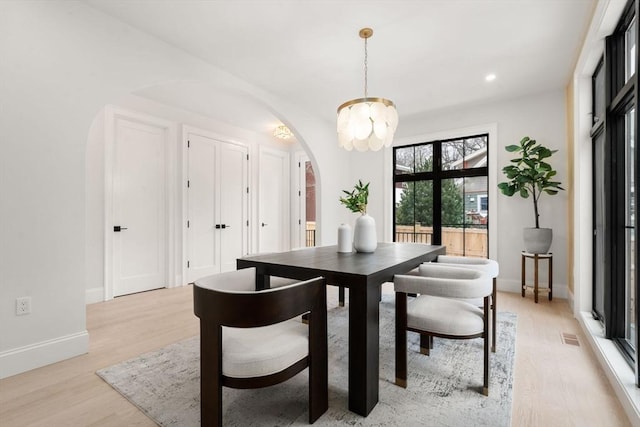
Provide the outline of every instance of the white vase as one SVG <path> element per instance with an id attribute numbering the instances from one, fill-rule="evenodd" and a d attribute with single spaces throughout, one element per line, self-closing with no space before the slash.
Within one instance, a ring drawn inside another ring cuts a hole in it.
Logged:
<path id="1" fill-rule="evenodd" d="M 341 224 L 338 229 L 338 253 L 351 253 L 353 249 L 353 244 L 351 232 L 351 227 L 347 224 Z"/>
<path id="2" fill-rule="evenodd" d="M 354 231 L 354 239 L 353 243 L 354 249 L 358 252 L 369 253 L 374 252 L 377 246 L 377 241 L 375 220 L 371 216 L 364 214 L 356 219 Z"/>

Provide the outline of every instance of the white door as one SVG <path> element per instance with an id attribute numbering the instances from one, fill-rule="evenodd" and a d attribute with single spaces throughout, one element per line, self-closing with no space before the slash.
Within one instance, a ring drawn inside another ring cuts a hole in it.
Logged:
<path id="1" fill-rule="evenodd" d="M 219 255 L 216 239 L 219 231 L 215 228 L 217 221 L 218 201 L 216 197 L 217 173 L 216 166 L 219 148 L 217 141 L 191 132 L 187 137 L 189 142 L 188 153 L 188 183 L 187 196 L 188 200 L 187 257 L 187 280 L 191 282 L 201 277 L 220 272 Z"/>
<path id="2" fill-rule="evenodd" d="M 259 171 L 259 252 L 263 253 L 284 251 L 289 249 L 289 171 L 289 153 L 281 151 L 260 148 Z"/>
<path id="3" fill-rule="evenodd" d="M 166 187 L 166 157 L 168 137 L 166 128 L 117 116 L 114 123 L 113 156 L 113 199 L 112 203 L 113 215 L 113 296 L 117 296 L 159 288 L 167 286 L 166 221 L 167 200 Z"/>
<path id="4" fill-rule="evenodd" d="M 236 270 L 236 259 L 247 254 L 249 236 L 248 225 L 248 147 L 222 142 L 220 152 L 220 187 L 219 191 L 220 197 L 220 219 L 221 227 L 219 231 L 220 239 L 220 258 L 221 272 Z"/>
<path id="5" fill-rule="evenodd" d="M 203 132 L 194 130 L 187 133 L 188 147 L 187 151 L 188 161 L 187 216 L 188 223 L 187 234 L 187 281 L 191 282 L 207 275 L 236 269 L 236 259 L 246 254 L 248 245 L 248 157 L 248 150 L 246 146 L 219 141 Z"/>

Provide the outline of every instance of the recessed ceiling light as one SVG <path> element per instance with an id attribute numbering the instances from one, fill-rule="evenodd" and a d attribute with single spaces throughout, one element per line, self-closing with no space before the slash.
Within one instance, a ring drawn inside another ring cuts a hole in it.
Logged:
<path id="1" fill-rule="evenodd" d="M 486 74 L 485 80 L 488 82 L 494 81 L 496 79 L 496 75 L 492 73 L 487 75 Z"/>

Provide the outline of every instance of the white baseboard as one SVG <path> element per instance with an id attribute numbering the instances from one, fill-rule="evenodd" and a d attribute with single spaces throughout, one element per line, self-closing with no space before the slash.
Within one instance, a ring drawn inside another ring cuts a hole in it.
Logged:
<path id="1" fill-rule="evenodd" d="M 521 280 L 511 280 L 501 279 L 499 276 L 497 279 L 497 290 L 502 291 L 516 293 L 521 293 Z M 553 283 L 553 298 L 567 299 L 569 294 L 567 285 L 559 283 Z M 539 293 L 539 298 L 547 298 L 546 292 L 542 292 L 544 293 Z M 546 288 L 546 282 L 540 282 L 540 288 Z M 528 289 L 526 294 L 532 294 L 533 291 Z M 527 282 L 528 286 L 532 283 Z"/>
<path id="2" fill-rule="evenodd" d="M 97 287 L 95 288 L 88 289 L 86 290 L 85 299 L 85 304 L 91 304 L 105 301 L 104 288 L 102 287 Z"/>
<path id="3" fill-rule="evenodd" d="M 613 342 L 605 338 L 602 328 L 599 322 L 592 317 L 591 313 L 585 312 L 580 312 L 578 316 L 578 320 L 596 357 L 600 363 L 616 394 L 623 407 L 628 418 L 633 426 L 640 426 L 640 389 L 635 386 L 635 378 L 633 370 L 622 356 L 619 350 Z"/>
<path id="4" fill-rule="evenodd" d="M 5 351 L 0 353 L 0 379 L 11 376 L 54 363 L 73 357 L 87 353 L 89 346 L 89 335 L 87 331 L 68 335 L 18 348 Z"/>

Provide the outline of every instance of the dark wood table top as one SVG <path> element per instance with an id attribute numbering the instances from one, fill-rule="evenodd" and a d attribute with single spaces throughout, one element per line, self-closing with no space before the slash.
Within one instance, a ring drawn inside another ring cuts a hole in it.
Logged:
<path id="1" fill-rule="evenodd" d="M 287 252 L 249 256 L 238 259 L 238 266 L 249 266 L 254 263 L 258 263 L 275 273 L 283 271 L 278 267 L 287 267 L 289 271 L 300 269 L 310 273 L 328 276 L 338 273 L 344 276 L 353 276 L 368 277 L 389 270 L 401 270 L 402 264 L 415 264 L 416 260 L 437 252 L 444 253 L 446 247 L 437 245 L 429 245 L 418 243 L 379 243 L 374 253 L 361 253 L 357 252 L 337 253 L 337 245 L 329 246 L 304 248 Z"/>

